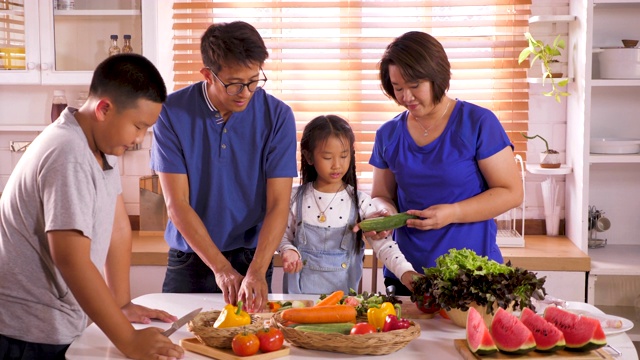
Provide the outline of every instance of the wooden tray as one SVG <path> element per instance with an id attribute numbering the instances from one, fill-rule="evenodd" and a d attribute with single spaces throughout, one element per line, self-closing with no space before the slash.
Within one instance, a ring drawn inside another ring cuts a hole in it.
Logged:
<path id="1" fill-rule="evenodd" d="M 572 352 L 563 350 L 552 353 L 542 353 L 533 351 L 523 355 L 511 355 L 498 352 L 490 355 L 480 356 L 472 353 L 469 349 L 465 339 L 455 339 L 454 342 L 455 347 L 465 360 L 499 359 L 540 359 L 547 358 L 555 360 L 613 360 L 613 357 L 601 348 L 593 351 L 585 352 Z"/>
<path id="2" fill-rule="evenodd" d="M 231 349 L 223 349 L 211 347 L 203 344 L 196 338 L 189 338 L 185 339 L 181 339 L 179 343 L 184 349 L 190 351 L 204 355 L 215 359 L 226 360 L 239 360 L 243 359 L 248 360 L 266 360 L 273 359 L 289 355 L 290 351 L 290 347 L 284 346 L 279 350 L 266 353 L 259 352 L 251 356 L 241 356 L 234 354 Z"/>

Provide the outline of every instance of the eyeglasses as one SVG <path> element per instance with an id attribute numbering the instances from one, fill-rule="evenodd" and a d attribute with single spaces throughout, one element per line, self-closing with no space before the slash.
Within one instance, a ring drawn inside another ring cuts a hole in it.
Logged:
<path id="1" fill-rule="evenodd" d="M 221 80 L 218 77 L 212 70 L 208 68 L 211 73 L 225 88 L 227 94 L 231 96 L 236 95 L 242 92 L 246 86 L 250 92 L 255 92 L 258 88 L 262 88 L 266 83 L 267 79 L 262 69 L 260 69 L 264 78 L 252 81 L 245 83 L 232 83 L 226 84 Z"/>

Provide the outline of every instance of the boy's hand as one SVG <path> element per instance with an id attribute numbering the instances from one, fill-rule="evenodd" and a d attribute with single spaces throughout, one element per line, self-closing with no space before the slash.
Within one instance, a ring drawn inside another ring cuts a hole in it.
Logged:
<path id="1" fill-rule="evenodd" d="M 282 253 L 283 271 L 287 273 L 294 273 L 302 271 L 303 264 L 298 253 L 293 250 L 287 250 Z"/>
<path id="2" fill-rule="evenodd" d="M 128 357 L 133 359 L 148 360 L 159 360 L 157 359 L 167 360 L 180 359 L 184 357 L 184 350 L 180 346 L 175 344 L 167 337 L 162 334 L 162 329 L 154 327 L 134 331 L 134 335 L 120 350 Z"/>
<path id="3" fill-rule="evenodd" d="M 139 305 L 130 302 L 121 308 L 121 309 L 128 320 L 133 323 L 140 323 L 147 324 L 151 322 L 151 319 L 156 319 L 168 323 L 174 322 L 179 318 L 166 312 L 161 310 L 156 309 L 152 309 Z"/>

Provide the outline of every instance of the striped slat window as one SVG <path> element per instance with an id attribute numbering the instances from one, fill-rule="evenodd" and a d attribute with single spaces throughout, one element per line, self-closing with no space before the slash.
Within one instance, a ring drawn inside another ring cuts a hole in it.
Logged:
<path id="1" fill-rule="evenodd" d="M 24 0 L 0 0 L 0 70 L 26 70 L 25 53 L 25 27 L 24 4 Z"/>
<path id="2" fill-rule="evenodd" d="M 203 79 L 199 71 L 202 65 L 199 49 L 200 36 L 210 24 L 242 20 L 253 24 L 264 38 L 270 54 L 264 69 L 269 81 L 264 89 L 292 106 L 300 135 L 305 124 L 317 115 L 331 113 L 346 117 L 356 133 L 357 168 L 360 183 L 365 190 L 371 181 L 372 167 L 368 164 L 376 129 L 404 109 L 383 95 L 378 77 L 377 64 L 386 47 L 395 37 L 412 30 L 426 31 L 436 37 L 446 49 L 452 66 L 451 96 L 489 108 L 496 113 L 516 146 L 516 152 L 525 156 L 526 144 L 519 132 L 527 130 L 528 98 L 527 68 L 517 63 L 518 54 L 526 45 L 523 34 L 527 31 L 531 0 L 504 0 L 350 1 L 345 0 L 327 1 L 201 1 L 175 0 L 173 7 L 174 54 L 174 90 L 179 89 Z"/>

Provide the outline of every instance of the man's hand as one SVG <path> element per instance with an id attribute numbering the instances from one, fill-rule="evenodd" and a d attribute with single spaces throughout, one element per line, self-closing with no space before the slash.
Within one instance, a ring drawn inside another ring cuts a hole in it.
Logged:
<path id="1" fill-rule="evenodd" d="M 247 312 L 261 312 L 268 302 L 268 286 L 264 274 L 256 274 L 249 269 L 243 281 L 238 298 L 245 304 Z"/>
<path id="2" fill-rule="evenodd" d="M 122 311 L 128 320 L 133 323 L 140 323 L 147 324 L 151 322 L 151 319 L 156 319 L 168 323 L 174 322 L 179 318 L 166 312 L 161 310 L 148 308 L 140 305 L 135 304 L 130 302 L 121 308 Z"/>
<path id="3" fill-rule="evenodd" d="M 243 280 L 243 276 L 239 273 L 229 264 L 224 270 L 218 270 L 215 274 L 216 283 L 218 287 L 222 290 L 224 300 L 227 304 L 231 304 L 235 305 L 239 299 L 238 295 L 240 291 L 240 287 Z"/>

